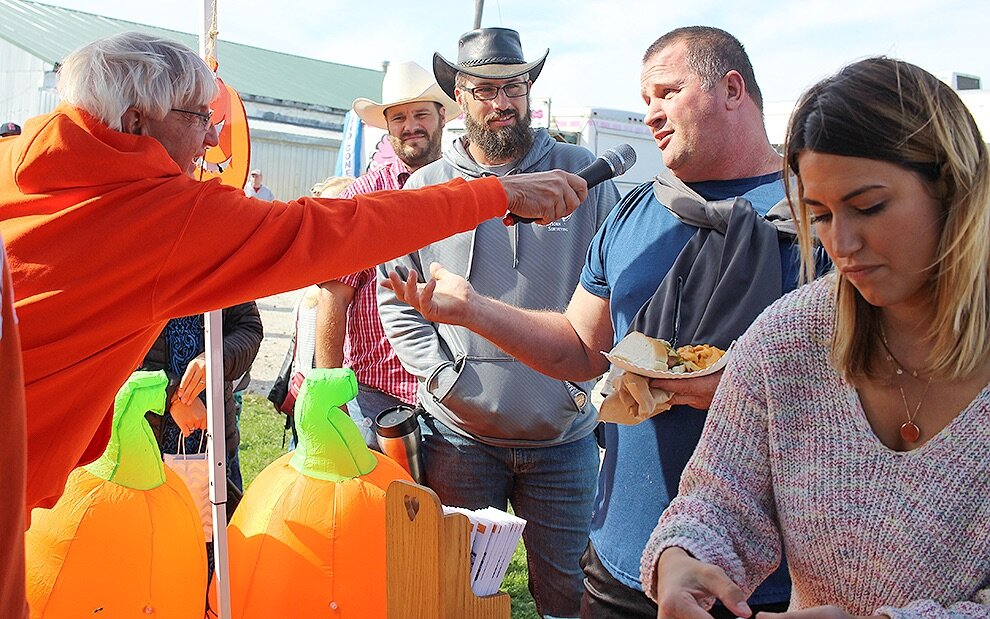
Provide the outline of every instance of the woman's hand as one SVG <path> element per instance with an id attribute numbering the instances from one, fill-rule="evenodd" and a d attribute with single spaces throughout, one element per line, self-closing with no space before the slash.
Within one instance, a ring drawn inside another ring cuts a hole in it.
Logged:
<path id="1" fill-rule="evenodd" d="M 198 399 L 199 394 L 206 388 L 206 370 L 205 353 L 191 360 L 188 365 L 181 379 L 178 387 L 175 393 L 175 398 L 187 405 L 192 405 L 193 401 Z"/>
<path id="2" fill-rule="evenodd" d="M 186 404 L 174 396 L 171 404 L 169 412 L 182 433 L 184 437 L 188 437 L 195 429 L 207 429 L 207 413 L 205 405 L 199 398 L 194 398 L 191 404 Z"/>
<path id="3" fill-rule="evenodd" d="M 732 612 L 741 617 L 750 617 L 752 613 L 746 602 L 746 597 L 740 588 L 732 582 L 721 568 L 699 561 L 680 548 L 670 546 L 661 553 L 657 565 L 656 599 L 658 604 L 658 619 L 711 619 L 711 615 L 705 610 L 716 598 Z"/>

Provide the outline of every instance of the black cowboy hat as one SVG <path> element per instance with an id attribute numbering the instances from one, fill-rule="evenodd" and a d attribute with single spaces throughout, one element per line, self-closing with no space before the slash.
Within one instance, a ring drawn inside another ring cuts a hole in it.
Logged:
<path id="1" fill-rule="evenodd" d="M 434 54 L 433 69 L 438 83 L 447 95 L 454 99 L 455 75 L 459 72 L 478 78 L 507 79 L 529 73 L 529 80 L 535 82 L 540 73 L 549 52 L 548 48 L 539 60 L 527 63 L 523 55 L 518 32 L 504 28 L 482 28 L 465 33 L 459 38 L 457 63 L 452 63 L 443 58 L 438 52 Z"/>

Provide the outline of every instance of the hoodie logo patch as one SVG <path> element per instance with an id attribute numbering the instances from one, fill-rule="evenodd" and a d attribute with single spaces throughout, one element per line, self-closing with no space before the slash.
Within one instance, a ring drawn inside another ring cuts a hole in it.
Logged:
<path id="1" fill-rule="evenodd" d="M 571 212 L 571 214 L 552 222 L 546 226 L 546 230 L 550 232 L 569 232 L 570 230 L 568 223 L 569 219 L 575 214 Z"/>

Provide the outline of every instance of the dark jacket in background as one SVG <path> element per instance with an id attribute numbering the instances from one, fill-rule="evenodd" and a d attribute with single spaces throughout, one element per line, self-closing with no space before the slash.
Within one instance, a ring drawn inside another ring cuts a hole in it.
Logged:
<path id="1" fill-rule="evenodd" d="M 225 444 L 228 454 L 233 452 L 239 444 L 239 433 L 236 421 L 237 405 L 233 396 L 233 385 L 249 370 L 258 353 L 264 333 L 259 311 L 255 302 L 251 301 L 222 309 L 225 425 Z M 139 370 L 165 370 L 169 380 L 165 416 L 161 417 L 149 413 L 147 417 L 163 452 L 175 453 L 175 446 L 161 445 L 162 423 L 173 423 L 170 413 L 171 398 L 181 379 L 182 373 L 177 374 L 170 369 L 168 344 L 164 332 L 157 337 L 146 355 Z M 205 342 L 200 342 L 200 355 L 205 353 Z M 205 389 L 200 397 L 205 400 Z"/>

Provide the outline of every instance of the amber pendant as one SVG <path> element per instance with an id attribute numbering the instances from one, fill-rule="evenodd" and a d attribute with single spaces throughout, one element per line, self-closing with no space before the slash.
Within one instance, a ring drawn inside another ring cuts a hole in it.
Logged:
<path id="1" fill-rule="evenodd" d="M 911 421 L 907 421 L 900 428 L 900 434 L 903 440 L 910 443 L 917 442 L 920 437 L 920 430 L 918 426 Z"/>

